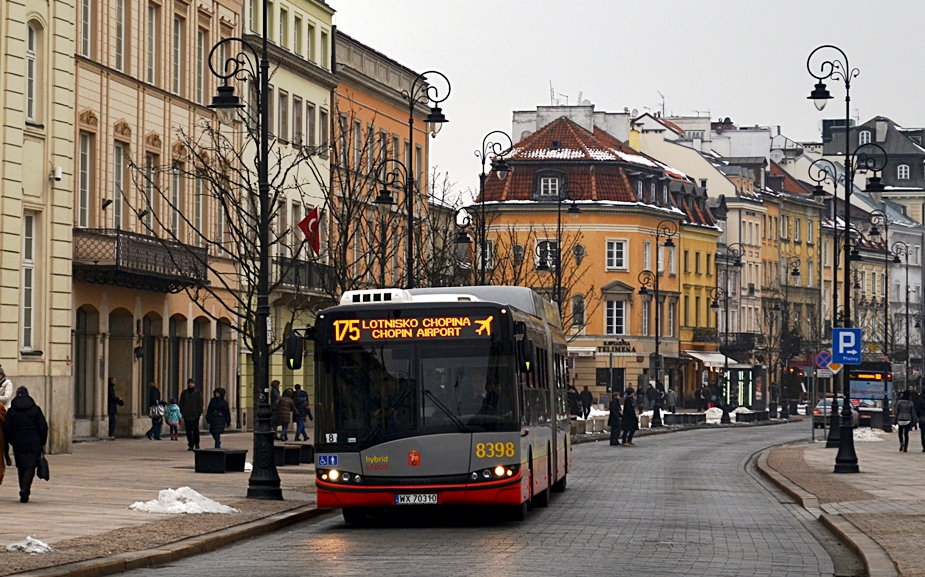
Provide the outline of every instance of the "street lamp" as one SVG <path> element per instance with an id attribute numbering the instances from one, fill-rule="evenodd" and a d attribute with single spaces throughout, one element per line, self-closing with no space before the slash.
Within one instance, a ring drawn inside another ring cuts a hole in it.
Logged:
<path id="1" fill-rule="evenodd" d="M 728 371 L 728 339 L 729 309 L 728 292 L 719 286 L 712 288 L 710 296 L 712 301 L 710 306 L 718 316 L 719 303 L 718 305 L 719 298 L 723 298 L 723 305 L 725 317 L 724 326 L 724 349 L 727 349 L 724 353 L 724 380 L 728 379 L 725 375 Z M 721 419 L 721 423 L 726 424 L 730 423 L 731 421 L 728 411 L 728 405 L 724 402 L 720 403 L 723 413 Z M 719 324 L 717 318 L 717 325 Z"/>
<path id="2" fill-rule="evenodd" d="M 856 163 L 862 161 L 868 164 L 877 164 L 877 160 L 851 154 L 850 135 L 850 95 L 851 81 L 861 73 L 857 68 L 851 68 L 848 58 L 844 51 L 833 45 L 822 45 L 812 51 L 807 60 L 807 71 L 817 82 L 808 98 L 812 100 L 817 109 L 821 111 L 832 96 L 826 88 L 825 79 L 843 83 L 845 88 L 844 145 L 845 162 L 844 203 L 845 232 L 844 251 L 846 256 L 844 278 L 846 290 L 850 283 L 850 242 L 851 196 Z M 845 395 L 845 400 L 842 412 L 842 428 L 834 473 L 859 473 L 858 460 L 854 445 L 851 417 L 849 380 L 846 369 L 842 374 L 842 385 Z M 823 59 L 819 65 L 817 73 L 812 65 L 813 57 L 821 51 L 830 53 L 835 52 L 833 59 Z M 850 299 L 845 298 L 845 323 L 849 328 L 851 324 Z"/>
<path id="3" fill-rule="evenodd" d="M 865 191 L 875 201 L 882 198 L 883 187 L 877 174 L 885 167 L 887 160 L 886 151 L 881 147 L 873 143 L 859 145 L 852 153 L 846 156 L 845 165 L 846 174 L 843 181 L 839 178 L 836 166 L 828 159 L 818 159 L 811 164 L 808 171 L 810 177 L 816 184 L 813 191 L 813 197 L 822 197 L 826 195 L 822 187 L 822 183 L 830 183 L 836 193 L 839 182 L 843 183 L 847 196 L 845 206 L 850 207 L 850 194 L 853 187 L 852 170 L 872 171 L 875 175 L 868 179 Z M 844 231 L 838 232 L 837 211 L 833 200 L 833 226 L 835 230 L 833 252 L 833 287 L 832 298 L 833 326 L 849 326 L 850 310 L 839 307 L 837 273 L 840 263 L 841 247 L 843 242 L 845 252 L 848 256 L 845 268 L 845 300 L 849 301 L 850 271 L 850 260 L 860 260 L 860 253 L 852 242 L 846 209 L 846 225 Z M 851 439 L 843 454 L 842 452 L 840 416 L 838 412 L 838 405 L 836 381 L 833 376 L 832 391 L 832 403 L 829 433 L 827 437 L 826 448 L 838 448 L 841 455 L 836 457 L 836 469 L 840 458 L 847 463 L 842 472 L 852 472 L 851 469 L 858 470 L 853 445 L 853 432 L 849 431 Z M 850 391 L 847 391 L 846 373 L 842 373 L 842 393 L 847 393 L 844 410 L 851 411 L 846 402 L 850 399 Z M 850 149 L 848 135 L 846 130 L 846 150 Z"/>
<path id="4" fill-rule="evenodd" d="M 256 317 L 254 341 L 255 349 L 254 386 L 259 390 L 254 438 L 254 455 L 252 472 L 248 482 L 247 498 L 282 500 L 280 478 L 276 469 L 273 448 L 275 433 L 270 426 L 271 412 L 269 401 L 269 317 L 269 262 L 270 188 L 268 173 L 269 159 L 269 123 L 265 113 L 269 108 L 268 88 L 269 72 L 268 47 L 268 0 L 263 0 L 262 41 L 260 52 L 243 39 L 234 37 L 223 39 L 212 48 L 209 55 L 209 66 L 211 73 L 222 81 L 209 107 L 218 111 L 225 120 L 243 106 L 229 81 L 251 80 L 258 87 L 259 109 L 256 113 L 260 127 L 258 173 L 259 218 L 257 234 L 259 246 Z M 241 51 L 219 63 L 219 69 L 212 60 L 223 51 L 223 46 L 230 43 L 239 43 L 242 47 Z M 253 64 L 259 59 L 259 68 Z"/>
<path id="5" fill-rule="evenodd" d="M 381 161 L 374 169 L 377 181 L 380 186 L 379 192 L 374 201 L 380 212 L 382 223 L 384 225 L 385 215 L 396 205 L 392 193 L 392 189 L 403 189 L 408 200 L 409 191 L 414 189 L 407 184 L 412 178 L 406 165 L 398 159 L 388 158 Z M 380 256 L 380 270 L 381 284 L 385 286 L 386 251 L 385 247 L 386 243 L 385 227 L 383 226 Z M 409 215 L 409 220 L 413 220 L 413 215 Z M 410 261 L 405 265 L 411 268 Z"/>
<path id="6" fill-rule="evenodd" d="M 485 210 L 485 182 L 487 177 L 486 168 L 487 159 L 491 156 L 491 169 L 502 182 L 509 175 L 510 168 L 503 155 L 504 150 L 509 150 L 514 146 L 511 138 L 505 131 L 495 130 L 486 135 L 483 139 L 481 149 L 475 151 L 475 155 L 481 160 L 479 218 L 479 275 L 478 285 L 486 285 L 486 263 L 488 255 L 487 226 Z M 502 137 L 508 142 L 506 148 L 502 143 L 490 139 L 495 135 Z"/>
<path id="7" fill-rule="evenodd" d="M 541 259 L 536 271 L 548 272 L 551 267 L 555 267 L 555 275 L 554 298 L 557 304 L 560 320 L 562 316 L 562 252 L 561 247 L 562 241 L 561 218 L 563 203 L 570 201 L 571 205 L 568 209 L 569 214 L 576 215 L 581 213 L 576 201 L 584 198 L 584 191 L 583 186 L 576 182 L 568 182 L 565 187 L 558 192 L 556 196 L 557 219 L 556 238 L 556 246 L 553 256 L 553 261 L 551 265 L 548 259 Z M 577 195 L 572 193 L 572 187 L 577 188 Z"/>
<path id="8" fill-rule="evenodd" d="M 412 82 L 411 90 L 402 90 L 402 95 L 409 104 L 409 134 L 408 147 L 406 151 L 406 166 L 412 170 L 406 170 L 405 187 L 405 202 L 408 220 L 406 256 L 407 277 L 406 288 L 415 288 L 416 284 L 414 270 L 415 266 L 414 255 L 414 216 L 415 178 L 413 173 L 414 163 L 414 109 L 419 104 L 433 104 L 424 122 L 431 124 L 431 134 L 435 137 L 441 126 L 448 121 L 439 105 L 449 97 L 451 87 L 448 78 L 440 72 L 431 70 L 417 75 Z M 437 75 L 446 83 L 447 90 L 442 96 L 438 88 L 427 83 L 425 78 L 429 75 Z"/>
<path id="9" fill-rule="evenodd" d="M 660 353 L 661 328 L 660 311 L 661 307 L 659 278 L 661 274 L 660 259 L 660 239 L 665 238 L 663 246 L 667 248 L 675 248 L 673 239 L 678 233 L 678 226 L 676 222 L 668 220 L 662 220 L 650 234 L 655 238 L 655 272 L 644 270 L 639 274 L 638 279 L 641 286 L 639 290 L 640 295 L 648 295 L 648 287 L 652 286 L 654 293 L 655 315 L 654 313 L 655 331 L 654 368 L 650 362 L 650 367 L 654 369 L 657 392 L 659 384 L 663 384 L 662 377 L 663 362 Z M 661 400 L 657 397 L 653 412 L 652 427 L 661 427 L 660 405 Z"/>
<path id="10" fill-rule="evenodd" d="M 885 285 L 882 286 L 884 310 L 882 355 L 885 362 L 891 362 L 888 346 L 889 340 L 889 319 L 890 315 L 889 304 L 889 288 L 891 280 L 889 258 L 890 250 L 884 250 Z M 884 210 L 876 209 L 869 214 L 869 220 L 871 227 L 869 232 L 872 240 L 881 239 L 885 248 L 889 245 L 889 227 L 891 222 Z M 882 197 L 882 191 L 869 194 L 878 206 Z M 879 226 L 883 226 L 883 234 L 880 233 Z M 878 186 L 883 187 L 877 182 Z"/>
<path id="11" fill-rule="evenodd" d="M 785 277 L 784 321 L 781 336 L 786 332 L 790 337 L 790 315 L 791 305 L 789 299 L 789 294 L 790 278 L 799 279 L 801 275 L 800 270 L 800 260 L 798 256 L 793 255 L 786 258 L 785 263 L 785 273 L 789 271 Z M 789 394 L 784 395 L 788 388 L 783 387 L 784 374 L 782 370 L 779 376 L 779 381 L 782 387 L 781 396 L 782 406 L 780 412 L 780 419 L 789 419 L 790 415 L 789 408 Z"/>
<path id="12" fill-rule="evenodd" d="M 893 264 L 900 264 L 905 263 L 905 334 L 904 338 L 905 342 L 905 374 L 903 383 L 906 387 L 908 384 L 910 364 L 910 338 L 909 325 L 910 317 L 909 296 L 910 292 L 909 277 L 909 265 L 910 249 L 909 245 L 902 241 L 895 241 L 891 247 L 891 251 L 894 256 L 893 260 Z"/>
<path id="13" fill-rule="evenodd" d="M 722 256 L 723 258 L 725 288 L 715 287 L 724 294 L 725 317 L 724 336 L 725 343 L 723 352 L 724 360 L 724 382 L 720 402 L 723 413 L 721 420 L 721 424 L 730 424 L 731 420 L 728 412 L 729 382 L 728 353 L 729 313 L 729 297 L 730 279 L 729 275 L 730 259 L 732 259 L 732 266 L 736 268 L 743 267 L 742 257 L 745 253 L 745 247 L 740 243 L 733 243 L 724 246 L 724 253 L 717 252 L 717 263 Z M 712 306 L 717 304 L 715 297 L 714 299 Z"/>

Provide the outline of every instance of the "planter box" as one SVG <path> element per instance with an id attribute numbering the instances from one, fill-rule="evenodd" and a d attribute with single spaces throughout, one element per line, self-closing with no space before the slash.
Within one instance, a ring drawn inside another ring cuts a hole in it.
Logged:
<path id="1" fill-rule="evenodd" d="M 769 419 L 769 413 L 766 409 L 765 411 L 757 411 L 754 413 L 756 417 L 756 421 L 761 422 L 768 421 Z"/>
<path id="2" fill-rule="evenodd" d="M 739 423 L 744 422 L 756 422 L 756 413 L 735 413 L 735 422 Z"/>
<path id="3" fill-rule="evenodd" d="M 289 465 L 300 465 L 301 450 L 300 446 L 286 445 L 273 445 L 275 462 L 277 467 Z"/>
<path id="4" fill-rule="evenodd" d="M 587 431 L 587 421 L 581 420 L 571 420 L 571 429 L 573 432 L 573 434 L 585 434 Z"/>
<path id="5" fill-rule="evenodd" d="M 215 473 L 236 472 L 244 472 L 247 450 L 221 449 L 195 449 L 194 454 L 195 472 L 200 473 Z"/>
<path id="6" fill-rule="evenodd" d="M 667 414 L 663 416 L 663 424 L 668 425 L 678 425 L 683 424 L 684 420 L 682 414 Z"/>

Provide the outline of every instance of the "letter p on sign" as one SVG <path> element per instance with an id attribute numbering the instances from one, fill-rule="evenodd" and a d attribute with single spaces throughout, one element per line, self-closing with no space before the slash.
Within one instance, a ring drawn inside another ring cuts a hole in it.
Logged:
<path id="1" fill-rule="evenodd" d="M 833 342 L 834 346 L 833 355 L 833 362 L 837 364 L 852 365 L 856 365 L 861 364 L 862 336 L 861 329 L 833 329 Z"/>

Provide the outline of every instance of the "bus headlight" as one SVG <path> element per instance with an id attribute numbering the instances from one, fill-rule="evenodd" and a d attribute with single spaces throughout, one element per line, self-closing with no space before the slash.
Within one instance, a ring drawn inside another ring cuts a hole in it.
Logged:
<path id="1" fill-rule="evenodd" d="M 342 479 L 344 482 L 348 482 L 350 479 L 350 474 L 346 472 L 342 474 Z"/>
<path id="2" fill-rule="evenodd" d="M 495 466 L 494 472 L 495 476 L 500 477 L 506 476 L 505 475 L 506 471 L 505 467 L 504 467 L 500 465 L 496 467 Z"/>
<path id="3" fill-rule="evenodd" d="M 328 472 L 328 477 L 333 481 L 337 481 L 340 476 L 340 472 L 335 469 L 333 469 Z"/>

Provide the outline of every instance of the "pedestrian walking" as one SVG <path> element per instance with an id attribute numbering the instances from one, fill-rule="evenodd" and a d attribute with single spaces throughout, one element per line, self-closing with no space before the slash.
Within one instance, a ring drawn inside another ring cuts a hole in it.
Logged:
<path id="1" fill-rule="evenodd" d="M 919 411 L 920 405 L 920 394 L 916 391 L 914 386 L 910 384 L 907 388 L 909 395 L 909 399 L 913 404 L 914 410 L 917 417 Z M 918 419 L 913 421 L 913 429 L 918 428 Z"/>
<path id="2" fill-rule="evenodd" d="M 571 415 L 580 417 L 582 414 L 579 398 L 580 395 L 577 389 L 574 385 L 570 385 L 567 392 L 569 404 L 570 412 Z"/>
<path id="3" fill-rule="evenodd" d="M 108 380 L 107 393 L 108 434 L 111 438 L 115 436 L 116 422 L 117 408 L 124 405 L 123 400 L 116 395 L 116 378 L 111 376 Z"/>
<path id="4" fill-rule="evenodd" d="M 655 386 L 649 386 L 645 391 L 645 397 L 648 404 L 648 410 L 654 410 L 655 403 L 659 394 Z"/>
<path id="5" fill-rule="evenodd" d="M 675 413 L 676 411 L 677 395 L 673 389 L 669 388 L 665 396 L 665 403 L 667 407 L 667 411 L 671 413 Z"/>
<path id="6" fill-rule="evenodd" d="M 170 441 L 178 441 L 178 435 L 179 425 L 181 418 L 181 412 L 176 400 L 176 398 L 171 398 L 170 403 L 167 407 L 165 413 L 165 419 L 169 429 L 170 437 Z"/>
<path id="7" fill-rule="evenodd" d="M 293 393 L 292 389 L 287 388 L 282 394 L 277 404 L 277 420 L 280 426 L 281 430 L 278 440 L 288 441 L 288 427 L 292 421 L 293 416 L 295 412 L 295 404 L 293 398 Z"/>
<path id="8" fill-rule="evenodd" d="M 703 412 L 706 408 L 703 403 L 703 396 L 701 388 L 697 388 L 694 392 L 695 407 L 698 412 Z"/>
<path id="9" fill-rule="evenodd" d="M 14 396 L 14 389 L 12 381 L 7 377 L 2 367 L 0 367 L 0 483 L 2 483 L 5 473 L 6 467 L 12 465 L 9 455 L 8 444 L 3 431 L 7 412 Z"/>
<path id="10" fill-rule="evenodd" d="M 188 379 L 187 384 L 187 388 L 181 393 L 178 405 L 179 406 L 184 424 L 189 452 L 199 448 L 200 439 L 199 422 L 203 412 L 203 398 L 200 392 L 199 392 L 193 379 Z"/>
<path id="11" fill-rule="evenodd" d="M 588 386 L 584 386 L 580 394 L 580 400 L 582 408 L 582 414 L 584 419 L 588 418 L 590 414 L 594 399 L 593 395 L 589 390 Z"/>
<path id="12" fill-rule="evenodd" d="M 210 433 L 214 440 L 214 448 L 221 449 L 221 435 L 227 426 L 231 424 L 229 405 L 225 399 L 226 390 L 220 387 L 214 390 L 213 397 L 210 401 L 206 415 L 206 421 L 209 423 Z"/>
<path id="13" fill-rule="evenodd" d="M 898 430 L 901 452 L 907 452 L 909 439 L 909 432 L 916 417 L 914 406 L 911 400 L 909 399 L 910 395 L 908 390 L 902 392 L 901 397 L 896 406 L 896 414 L 894 418 L 894 424 L 898 425 Z"/>
<path id="14" fill-rule="evenodd" d="M 39 462 L 43 455 L 45 445 L 47 441 L 48 427 L 46 420 L 41 410 L 29 395 L 28 390 L 24 387 L 19 387 L 8 411 L 4 429 L 5 435 L 13 449 L 19 481 L 20 491 L 20 503 L 28 503 L 32 484 Z"/>
<path id="15" fill-rule="evenodd" d="M 715 407 L 714 406 L 712 390 L 709 386 L 704 386 L 703 389 L 703 393 L 702 393 L 707 409 Z"/>
<path id="16" fill-rule="evenodd" d="M 614 392 L 609 405 L 609 412 L 608 425 L 611 429 L 610 436 L 610 446 L 621 446 L 620 436 L 622 431 L 622 418 L 621 403 L 619 393 Z"/>
<path id="17" fill-rule="evenodd" d="M 278 414 L 278 403 L 281 396 L 280 385 L 280 380 L 274 380 L 271 382 L 270 393 L 270 399 L 269 399 L 271 411 L 271 426 L 275 435 L 278 425 L 279 427 Z"/>
<path id="18" fill-rule="evenodd" d="M 633 438 L 635 431 L 639 429 L 639 422 L 636 412 L 634 391 L 631 387 L 625 390 L 624 404 L 622 415 L 622 446 L 636 446 L 633 442 Z"/>
<path id="19" fill-rule="evenodd" d="M 161 406 L 161 394 L 159 389 L 157 383 L 152 381 L 149 386 L 148 403 L 148 408 L 149 416 L 152 421 L 152 426 L 146 434 L 147 439 L 160 440 L 160 430 L 165 412 L 165 408 Z"/>
<path id="20" fill-rule="evenodd" d="M 309 404 L 307 391 L 297 390 L 295 394 L 296 424 L 296 429 L 295 440 L 299 441 L 301 436 L 304 441 L 308 440 L 305 424 L 306 418 L 313 421 L 313 416 Z M 295 386 L 301 388 L 297 385 Z"/>

